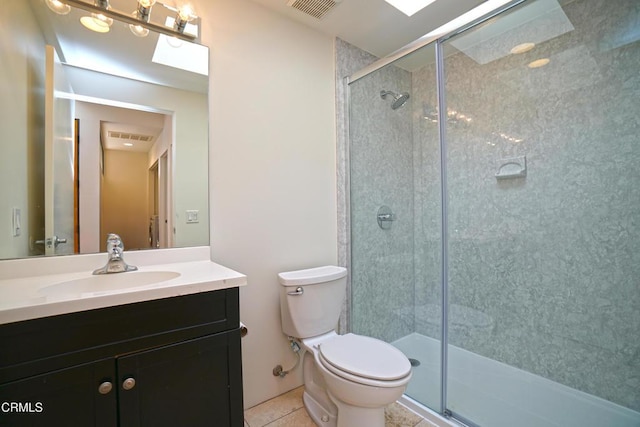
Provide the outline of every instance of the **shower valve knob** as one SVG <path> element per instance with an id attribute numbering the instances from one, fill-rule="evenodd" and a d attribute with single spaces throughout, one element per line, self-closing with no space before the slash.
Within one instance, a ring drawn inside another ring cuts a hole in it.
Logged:
<path id="1" fill-rule="evenodd" d="M 391 228 L 391 223 L 396 220 L 396 215 L 392 211 L 390 207 L 386 206 L 381 206 L 378 210 L 376 216 L 379 227 L 384 230 L 387 230 Z"/>

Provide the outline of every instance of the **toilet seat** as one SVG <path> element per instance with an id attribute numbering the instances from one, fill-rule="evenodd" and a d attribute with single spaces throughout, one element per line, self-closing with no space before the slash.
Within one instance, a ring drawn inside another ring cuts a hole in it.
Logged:
<path id="1" fill-rule="evenodd" d="M 352 334 L 346 334 L 335 337 L 322 343 L 318 347 L 318 359 L 323 366 L 335 374 L 345 379 L 366 385 L 381 387 L 395 387 L 401 383 L 406 383 L 407 377 L 411 375 L 411 366 L 409 360 L 400 350 L 385 342 L 374 338 Z"/>

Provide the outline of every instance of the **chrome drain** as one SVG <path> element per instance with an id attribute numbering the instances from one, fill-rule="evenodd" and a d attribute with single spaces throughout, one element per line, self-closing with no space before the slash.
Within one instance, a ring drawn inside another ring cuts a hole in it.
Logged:
<path id="1" fill-rule="evenodd" d="M 410 363 L 412 367 L 416 367 L 420 365 L 420 361 L 416 359 L 410 358 L 409 359 Z"/>

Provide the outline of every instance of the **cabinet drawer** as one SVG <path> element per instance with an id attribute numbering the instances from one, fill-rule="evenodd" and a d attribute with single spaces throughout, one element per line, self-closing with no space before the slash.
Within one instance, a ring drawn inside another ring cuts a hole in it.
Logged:
<path id="1" fill-rule="evenodd" d="M 221 290 L 142 302 L 13 323 L 0 326 L 0 384 L 17 379 L 118 354 L 124 354 L 169 343 L 237 328 L 239 324 L 238 288 Z"/>

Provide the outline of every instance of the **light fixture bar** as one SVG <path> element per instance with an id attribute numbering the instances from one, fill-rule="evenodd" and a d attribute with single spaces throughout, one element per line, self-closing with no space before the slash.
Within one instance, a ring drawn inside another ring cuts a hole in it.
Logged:
<path id="1" fill-rule="evenodd" d="M 111 9 L 107 10 L 81 0 L 62 0 L 62 2 L 93 13 L 99 13 L 104 15 L 131 25 L 140 26 L 147 28 L 156 32 L 188 41 L 193 41 L 197 37 L 191 34 L 178 32 L 171 28 L 149 22 L 145 22 L 132 16 Z"/>

